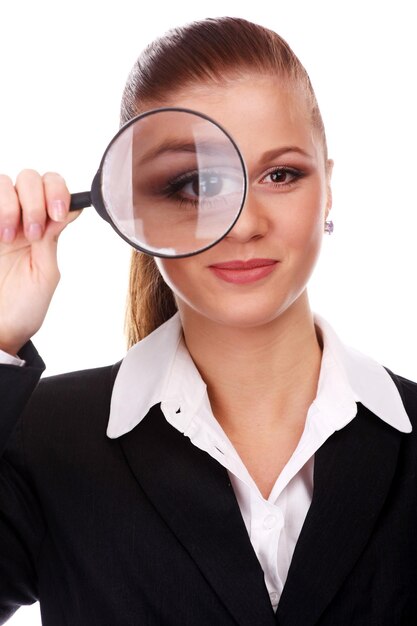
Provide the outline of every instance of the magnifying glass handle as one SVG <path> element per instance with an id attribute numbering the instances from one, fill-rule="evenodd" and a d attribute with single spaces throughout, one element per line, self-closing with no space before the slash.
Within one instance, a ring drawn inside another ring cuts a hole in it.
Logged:
<path id="1" fill-rule="evenodd" d="M 87 191 L 88 192 L 83 192 L 71 194 L 71 198 L 69 210 L 73 211 L 88 207 L 92 205 L 91 192 Z"/>

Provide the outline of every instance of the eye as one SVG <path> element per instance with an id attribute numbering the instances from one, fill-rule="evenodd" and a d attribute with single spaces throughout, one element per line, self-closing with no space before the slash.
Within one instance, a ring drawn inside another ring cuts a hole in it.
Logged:
<path id="1" fill-rule="evenodd" d="M 295 168 L 286 167 L 276 167 L 265 175 L 261 180 L 262 183 L 265 179 L 267 183 L 270 182 L 276 187 L 283 187 L 288 186 L 300 179 L 304 174 L 303 172 Z"/>

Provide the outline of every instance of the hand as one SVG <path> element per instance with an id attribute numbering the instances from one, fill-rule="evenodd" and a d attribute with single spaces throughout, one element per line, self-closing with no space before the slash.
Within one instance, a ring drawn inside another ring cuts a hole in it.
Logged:
<path id="1" fill-rule="evenodd" d="M 41 327 L 60 277 L 57 261 L 57 246 L 58 238 L 63 229 L 79 215 L 81 211 L 69 212 L 70 194 L 63 178 L 58 173 L 48 172 L 42 176 L 34 170 L 28 169 L 21 171 L 17 177 L 15 186 L 8 176 L 0 174 L 0 349 L 14 355 Z"/>

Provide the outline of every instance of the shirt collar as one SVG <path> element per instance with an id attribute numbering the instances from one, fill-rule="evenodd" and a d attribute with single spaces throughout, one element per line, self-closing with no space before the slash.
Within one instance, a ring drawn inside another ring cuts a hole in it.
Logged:
<path id="1" fill-rule="evenodd" d="M 145 417 L 152 406 L 161 402 L 161 407 L 168 421 L 178 429 L 184 432 L 206 396 L 206 387 L 185 345 L 179 311 L 167 321 L 128 351 L 120 366 L 113 388 L 107 434 L 111 438 L 116 438 L 130 431 Z M 356 415 L 357 400 L 388 424 L 403 432 L 412 432 L 411 424 L 394 381 L 382 365 L 370 357 L 344 344 L 326 319 L 314 312 L 314 322 L 321 332 L 323 343 L 323 353 L 316 397 L 314 403 L 326 426 L 336 430 L 341 428 Z"/>

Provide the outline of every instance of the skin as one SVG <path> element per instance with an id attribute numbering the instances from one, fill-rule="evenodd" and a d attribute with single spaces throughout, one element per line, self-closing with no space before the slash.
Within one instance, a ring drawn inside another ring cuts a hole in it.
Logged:
<path id="1" fill-rule="evenodd" d="M 14 185 L 11 177 L 0 173 L 0 348 L 13 356 L 38 331 L 42 324 L 54 292 L 60 279 L 60 274 L 57 264 L 57 245 L 60 234 L 67 225 L 78 217 L 80 211 L 69 213 L 70 193 L 62 176 L 55 172 L 48 172 L 43 175 L 32 169 L 26 169 L 19 172 Z"/>
<path id="2" fill-rule="evenodd" d="M 307 284 L 319 256 L 326 219 L 331 207 L 330 179 L 333 163 L 325 160 L 323 147 L 319 135 L 312 126 L 304 95 L 283 90 L 275 78 L 248 75 L 243 78 L 218 86 L 190 88 L 163 105 L 195 109 L 212 117 L 230 132 L 240 148 L 247 166 L 249 178 L 249 192 L 242 214 L 234 227 L 220 243 L 197 256 L 179 259 L 155 259 L 161 274 L 174 293 L 182 321 L 187 347 L 206 384 L 214 414 L 239 453 L 266 498 L 278 475 L 296 447 L 303 430 L 308 409 L 316 395 L 322 352 L 321 337 L 315 327 L 308 299 Z M 272 273 L 256 282 L 240 285 L 223 282 L 209 268 L 210 264 L 248 258 L 267 258 L 281 261 Z M 275 166 L 290 166 L 301 170 L 307 174 L 293 184 L 274 185 L 268 173 Z M 261 162 L 261 154 L 281 146 L 296 146 L 308 153 L 308 157 L 292 152 Z"/>

